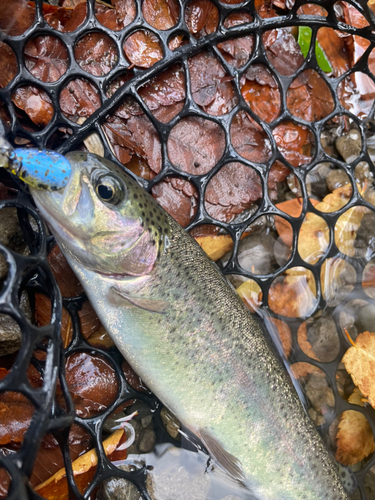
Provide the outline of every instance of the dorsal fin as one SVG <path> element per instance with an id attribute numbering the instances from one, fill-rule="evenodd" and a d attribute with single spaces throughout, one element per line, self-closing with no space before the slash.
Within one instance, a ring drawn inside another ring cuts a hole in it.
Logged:
<path id="1" fill-rule="evenodd" d="M 197 432 L 200 438 L 214 460 L 233 478 L 238 482 L 244 484 L 246 481 L 246 477 L 244 472 L 240 461 L 235 457 L 223 448 L 223 447 L 216 438 L 211 435 L 206 429 L 201 429 Z"/>

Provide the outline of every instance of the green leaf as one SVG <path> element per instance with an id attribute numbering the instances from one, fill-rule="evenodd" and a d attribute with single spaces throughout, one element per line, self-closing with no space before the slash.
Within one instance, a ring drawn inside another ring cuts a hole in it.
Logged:
<path id="1" fill-rule="evenodd" d="M 306 58 L 310 47 L 312 34 L 312 29 L 309 27 L 299 27 L 298 36 L 298 43 L 301 49 L 302 54 Z M 323 50 L 316 40 L 315 50 L 317 62 L 319 66 L 323 71 L 327 73 L 332 72 L 332 68 Z"/>

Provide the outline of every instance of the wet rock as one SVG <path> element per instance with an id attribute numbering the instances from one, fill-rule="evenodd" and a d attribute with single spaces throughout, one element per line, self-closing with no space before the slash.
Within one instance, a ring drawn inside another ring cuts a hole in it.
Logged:
<path id="1" fill-rule="evenodd" d="M 372 255 L 375 250 L 375 213 L 370 210 L 368 214 L 367 212 L 363 217 L 355 239 L 354 241 L 355 255 L 356 258 L 364 258 L 369 261 Z"/>
<path id="2" fill-rule="evenodd" d="M 13 353 L 19 350 L 21 345 L 22 337 L 21 331 L 18 323 L 9 316 L 4 314 L 0 314 L 0 356 L 2 356 Z M 21 308 L 24 312 L 28 320 L 31 321 L 32 315 L 28 295 L 24 290 L 21 295 L 20 304 Z"/>
<path id="3" fill-rule="evenodd" d="M 101 485 L 96 500 L 144 500 L 141 494 L 134 484 L 129 480 L 122 478 L 114 478 L 116 477 L 105 480 Z M 118 468 L 129 472 L 135 466 L 127 465 L 119 465 Z M 140 464 L 140 466 L 144 464 Z"/>
<path id="4" fill-rule="evenodd" d="M 171 436 L 172 437 L 176 439 L 179 438 L 180 423 L 177 418 L 164 407 L 163 407 L 160 414 L 163 423 L 167 431 Z"/>
<path id="5" fill-rule="evenodd" d="M 307 336 L 314 352 L 321 362 L 331 362 L 336 356 L 338 354 L 340 345 L 335 323 L 331 317 L 323 316 L 315 320 L 309 325 L 309 320 L 307 323 Z"/>
<path id="6" fill-rule="evenodd" d="M 348 132 L 349 133 L 343 134 L 335 140 L 335 146 L 345 162 L 349 163 L 355 160 L 360 154 L 362 143 L 361 135 L 359 131 L 355 129 L 353 129 Z"/>
<path id="7" fill-rule="evenodd" d="M 348 176 L 346 172 L 340 169 L 332 169 L 328 174 L 326 178 L 326 181 L 327 187 L 331 192 L 349 183 L 350 181 Z"/>
<path id="8" fill-rule="evenodd" d="M 311 403 L 314 410 L 319 414 L 324 416 L 327 412 L 332 411 L 335 405 L 335 400 L 333 392 L 329 386 L 325 377 L 320 375 L 311 375 L 305 387 L 305 392 L 307 397 Z M 322 422 L 318 423 L 318 417 L 316 417 L 315 422 L 318 426 L 325 421 L 324 417 Z"/>
<path id="9" fill-rule="evenodd" d="M 140 453 L 147 453 L 151 452 L 154 448 L 156 443 L 156 435 L 154 431 L 150 426 L 144 430 L 140 438 L 139 445 L 138 443 L 138 448 Z"/>
<path id="10" fill-rule="evenodd" d="M 355 325 L 357 329 L 358 333 L 362 333 L 366 331 L 375 332 L 375 306 L 372 304 L 367 304 L 366 306 L 362 307 L 359 311 L 355 321 Z"/>
<path id="11" fill-rule="evenodd" d="M 27 255 L 28 251 L 26 243 L 23 237 L 22 231 L 19 225 L 19 222 L 17 214 L 17 209 L 13 207 L 8 207 L 0 210 L 0 243 L 12 250 L 23 255 Z M 0 256 L 0 279 L 4 278 L 7 273 L 8 269 L 5 259 L 1 253 Z"/>
<path id="12" fill-rule="evenodd" d="M 239 244 L 238 259 L 239 264 L 244 270 L 258 274 L 267 274 L 273 271 L 273 261 L 274 259 L 273 250 L 276 239 L 272 234 L 264 234 L 252 235 L 243 239 Z"/>

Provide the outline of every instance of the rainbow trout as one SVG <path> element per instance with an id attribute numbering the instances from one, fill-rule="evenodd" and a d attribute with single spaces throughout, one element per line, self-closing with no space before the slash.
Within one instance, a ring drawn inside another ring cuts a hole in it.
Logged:
<path id="1" fill-rule="evenodd" d="M 213 458 L 230 476 L 250 490 L 260 500 L 344 500 L 348 498 L 339 480 L 336 464 L 326 450 L 312 423 L 304 411 L 295 391 L 265 339 L 257 320 L 247 310 L 234 290 L 197 244 L 136 182 L 110 161 L 86 152 L 71 152 L 62 159 L 60 168 L 54 156 L 47 169 L 36 152 L 26 150 L 20 155 L 24 166 L 16 173 L 28 182 L 37 207 L 49 226 L 103 324 L 121 352 L 147 385 L 187 428 L 201 440 Z"/>

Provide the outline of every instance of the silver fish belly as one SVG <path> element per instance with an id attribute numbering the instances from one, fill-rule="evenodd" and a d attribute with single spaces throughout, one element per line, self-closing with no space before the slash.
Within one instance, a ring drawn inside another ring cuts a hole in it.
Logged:
<path id="1" fill-rule="evenodd" d="M 242 483 L 261 500 L 347 500 L 347 496 L 338 478 L 336 465 L 326 450 L 311 421 L 305 413 L 292 386 L 275 356 L 268 346 L 258 322 L 247 310 L 235 292 L 193 239 L 155 203 L 147 193 L 140 194 L 137 184 L 109 162 L 93 155 L 67 156 L 73 167 L 70 191 L 55 193 L 32 189 L 35 202 L 54 233 L 66 257 L 82 284 L 98 316 L 124 356 L 149 387 L 189 430 L 199 437 L 213 457 L 233 478 Z M 118 203 L 111 214 L 105 190 L 91 185 L 99 175 L 93 166 L 100 163 L 126 185 L 128 199 Z M 121 253 L 127 242 L 121 240 L 121 217 L 127 218 L 128 224 L 135 224 L 132 231 L 123 226 L 129 242 L 127 254 Z M 107 250 L 106 258 L 89 254 L 92 245 Z M 144 230 L 135 237 L 137 214 Z M 137 272 L 131 273 L 130 255 L 137 260 Z M 116 267 L 110 263 L 111 254 L 120 256 Z M 72 199 L 73 206 L 67 207 L 67 199 Z M 95 224 L 108 230 L 97 230 Z M 156 249 L 153 253 L 146 242 Z"/>

